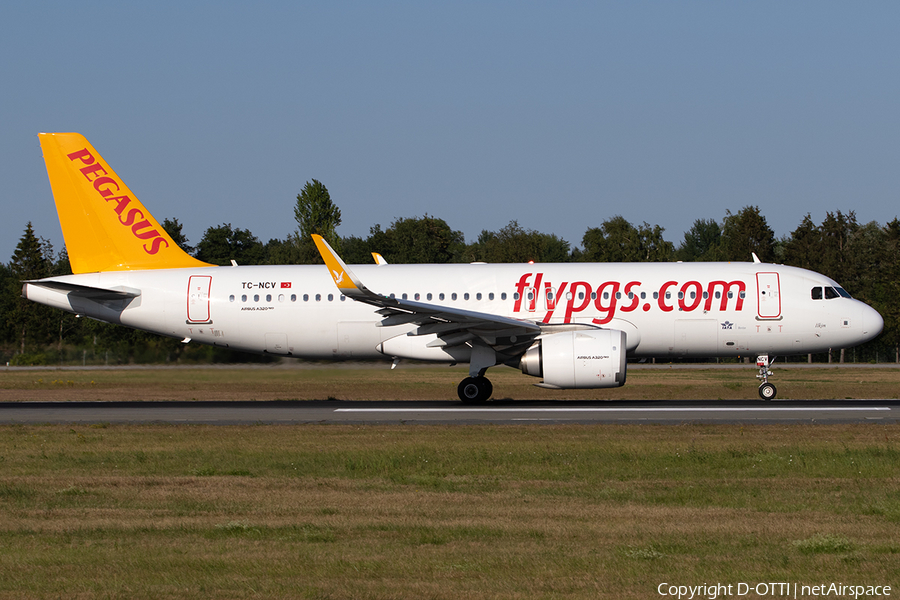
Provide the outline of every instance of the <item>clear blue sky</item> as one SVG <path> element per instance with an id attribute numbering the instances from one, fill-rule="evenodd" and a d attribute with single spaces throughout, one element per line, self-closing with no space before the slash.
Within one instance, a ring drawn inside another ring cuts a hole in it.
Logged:
<path id="1" fill-rule="evenodd" d="M 696 218 L 721 218 L 748 205 L 758 205 L 778 237 L 790 233 L 808 212 L 820 223 L 826 211 L 855 210 L 860 221 L 885 223 L 900 214 L 900 5 L 890 2 L 296 2 L 21 2 L 0 5 L 0 261 L 8 261 L 28 220 L 60 250 L 62 239 L 36 134 L 41 131 L 77 131 L 85 135 L 158 219 L 177 217 L 195 244 L 208 226 L 227 223 L 250 230 L 263 241 L 292 233 L 294 198 L 308 179 L 322 180 L 344 215 L 339 234 L 366 236 L 370 226 L 427 213 L 442 218 L 473 242 L 482 229 L 497 230 L 516 218 L 523 227 L 556 234 L 578 246 L 586 229 L 618 213 L 633 223 L 659 224 L 676 246 Z"/>

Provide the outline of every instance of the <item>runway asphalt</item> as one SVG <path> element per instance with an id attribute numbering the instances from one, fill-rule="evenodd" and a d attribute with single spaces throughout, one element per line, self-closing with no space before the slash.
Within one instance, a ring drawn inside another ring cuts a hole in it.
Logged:
<path id="1" fill-rule="evenodd" d="M 117 423 L 214 424 L 223 425 L 333 423 L 360 424 L 473 424 L 645 423 L 662 424 L 702 423 L 895 423 L 900 421 L 900 400 L 746 401 L 683 401 L 550 402 L 491 402 L 478 406 L 465 406 L 457 402 L 376 401 L 356 402 L 351 401 L 121 402 L 34 402 L 0 403 L 0 424 L 72 424 Z"/>

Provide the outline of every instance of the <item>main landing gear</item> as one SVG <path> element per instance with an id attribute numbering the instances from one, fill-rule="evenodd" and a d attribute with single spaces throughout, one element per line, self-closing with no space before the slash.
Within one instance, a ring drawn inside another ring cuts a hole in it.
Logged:
<path id="1" fill-rule="evenodd" d="M 777 389 L 773 384 L 768 382 L 768 377 L 772 375 L 772 371 L 769 370 L 770 360 L 768 355 L 760 355 L 757 359 L 757 366 L 759 369 L 759 373 L 756 378 L 763 380 L 759 387 L 759 395 L 764 400 L 770 400 L 774 399 L 777 393 Z"/>
<path id="2" fill-rule="evenodd" d="M 468 377 L 461 382 L 458 387 L 458 395 L 463 404 L 478 404 L 486 402 L 492 394 L 493 388 L 491 383 L 485 376 L 478 376 L 474 377 Z"/>

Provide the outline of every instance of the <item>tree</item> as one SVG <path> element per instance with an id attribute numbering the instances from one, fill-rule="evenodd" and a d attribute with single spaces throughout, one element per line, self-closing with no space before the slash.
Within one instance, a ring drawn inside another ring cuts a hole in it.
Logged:
<path id="1" fill-rule="evenodd" d="M 370 251 L 379 252 L 390 263 L 451 263 L 460 252 L 464 244 L 464 237 L 461 232 L 452 230 L 444 220 L 426 214 L 422 218 L 397 218 L 386 231 L 382 231 L 378 225 L 371 229 L 368 244 Z"/>
<path id="2" fill-rule="evenodd" d="M 791 237 L 783 244 L 784 252 L 783 259 L 786 264 L 812 270 L 818 270 L 822 248 L 822 239 L 821 230 L 814 223 L 809 212 L 798 227 L 791 233 Z"/>
<path id="3" fill-rule="evenodd" d="M 12 256 L 9 266 L 10 277 L 7 281 L 7 293 L 15 293 L 16 298 L 6 315 L 8 325 L 12 328 L 20 352 L 24 354 L 28 343 L 41 344 L 46 343 L 48 324 L 52 319 L 49 308 L 24 299 L 16 292 L 20 291 L 23 281 L 38 279 L 49 276 L 53 262 L 53 250 L 49 242 L 37 239 L 30 221 L 25 230 Z"/>
<path id="4" fill-rule="evenodd" d="M 601 223 L 599 228 L 590 228 L 585 232 L 582 242 L 584 249 L 580 259 L 589 262 L 662 262 L 672 260 L 673 244 L 664 240 L 662 236 L 664 229 L 658 225 L 650 226 L 646 221 L 639 227 L 635 227 L 622 216 L 617 215 Z"/>
<path id="5" fill-rule="evenodd" d="M 233 228 L 229 222 L 216 227 L 211 227 L 207 229 L 197 247 L 196 258 L 205 262 L 222 266 L 227 266 L 233 260 L 242 265 L 250 265 L 261 264 L 264 257 L 264 245 L 247 229 Z"/>
<path id="6" fill-rule="evenodd" d="M 717 261 L 722 260 L 722 251 L 721 247 L 722 229 L 715 219 L 697 219 L 691 228 L 684 235 L 684 240 L 675 253 L 676 260 L 685 261 Z"/>
<path id="7" fill-rule="evenodd" d="M 553 234 L 547 234 L 521 227 L 515 219 L 497 232 L 483 231 L 476 242 L 465 249 L 466 258 L 472 261 L 481 261 L 494 263 L 539 262 L 566 262 L 570 260 L 570 248 L 569 243 Z"/>
<path id="8" fill-rule="evenodd" d="M 762 262 L 773 262 L 775 255 L 775 238 L 774 233 L 767 223 L 765 218 L 756 206 L 748 206 L 741 209 L 736 215 L 727 210 L 722 236 L 723 259 L 730 261 L 751 261 L 751 253 L 755 253 Z"/>
<path id="9" fill-rule="evenodd" d="M 193 255 L 196 249 L 196 248 L 188 244 L 188 240 L 182 231 L 182 225 L 177 218 L 169 219 L 167 218 L 163 221 L 162 226 L 165 231 L 182 250 L 189 254 Z"/>
<path id="10" fill-rule="evenodd" d="M 301 250 L 300 255 L 306 263 L 321 263 L 322 261 L 311 238 L 311 234 L 320 234 L 339 254 L 341 250 L 340 239 L 335 229 L 341 224 L 341 211 L 332 201 L 326 187 L 315 178 L 306 183 L 297 199 L 294 212 L 298 227 L 295 241 Z"/>

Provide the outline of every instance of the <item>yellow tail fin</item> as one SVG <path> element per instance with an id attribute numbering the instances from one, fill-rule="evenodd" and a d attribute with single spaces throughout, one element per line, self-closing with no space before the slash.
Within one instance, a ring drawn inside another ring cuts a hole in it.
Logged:
<path id="1" fill-rule="evenodd" d="M 39 137 L 73 274 L 103 271 L 135 270 L 213 266 L 193 258 L 182 250 L 178 246 L 84 137 L 76 133 L 40 133 Z"/>

